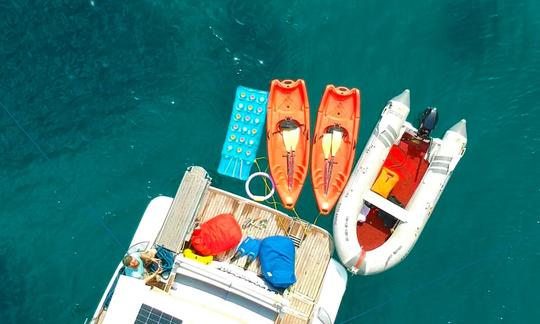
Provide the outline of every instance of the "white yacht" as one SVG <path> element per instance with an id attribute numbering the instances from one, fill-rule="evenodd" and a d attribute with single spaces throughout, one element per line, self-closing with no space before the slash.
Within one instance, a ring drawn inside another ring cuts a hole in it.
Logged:
<path id="1" fill-rule="evenodd" d="M 185 174 L 175 198 L 157 197 L 150 202 L 133 237 L 128 252 L 143 251 L 155 246 L 162 246 L 174 254 L 174 265 L 167 279 L 162 279 L 159 285 L 146 285 L 145 281 L 125 275 L 122 261 L 116 268 L 91 321 L 96 324 L 143 323 L 332 323 L 335 319 L 347 284 L 347 272 L 333 257 L 333 242 L 329 233 L 323 229 L 250 200 L 210 186 L 211 179 L 202 167 L 189 167 Z M 244 259 L 231 261 L 235 248 L 214 257 L 212 262 L 204 264 L 182 253 L 189 244 L 191 235 L 197 223 L 202 223 L 221 213 L 231 213 L 242 228 L 242 235 L 260 239 L 270 236 L 279 235 L 290 237 L 295 244 L 295 267 L 296 283 L 284 290 L 274 288 L 261 276 L 260 261 L 256 260 L 244 271 Z"/>

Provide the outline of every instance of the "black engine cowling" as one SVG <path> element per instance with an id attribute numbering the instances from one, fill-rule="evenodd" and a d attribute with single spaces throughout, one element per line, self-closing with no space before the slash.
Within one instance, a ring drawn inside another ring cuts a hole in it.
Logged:
<path id="1" fill-rule="evenodd" d="M 435 128 L 438 121 L 438 114 L 437 109 L 432 107 L 428 107 L 423 112 L 420 117 L 418 129 L 418 136 L 425 139 L 429 138 L 430 134 Z"/>

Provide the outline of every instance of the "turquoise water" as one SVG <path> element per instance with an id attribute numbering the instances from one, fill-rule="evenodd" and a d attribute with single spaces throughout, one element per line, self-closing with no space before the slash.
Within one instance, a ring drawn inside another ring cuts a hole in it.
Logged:
<path id="1" fill-rule="evenodd" d="M 540 1 L 425 1 L 405 4 L 401 1 L 258 1 L 31 1 L 17 0 L 0 2 L 0 147 L 1 151 L 0 186 L 0 270 L 3 279 L 0 294 L 0 323 L 81 323 L 92 314 L 150 199 L 159 195 L 173 195 L 186 166 L 197 164 L 212 172 L 215 185 L 242 194 L 243 183 L 215 174 L 237 84 L 266 90 L 272 78 L 305 78 L 314 117 L 324 86 L 329 83 L 362 89 L 362 122 L 359 141 L 364 144 L 386 101 L 406 88 L 411 88 L 412 117 L 429 105 L 436 105 L 441 113 L 437 136 L 461 118 L 468 119 L 469 149 L 457 169 L 426 228 L 410 256 L 398 266 L 377 276 L 351 278 L 336 322 L 365 323 L 531 323 L 540 316 L 536 302 L 540 281 L 540 219 L 536 204 L 540 198 L 538 151 L 540 147 Z M 301 195 L 298 211 L 311 222 L 317 213 L 309 182 Z M 319 220 L 319 225 L 331 229 L 331 217 Z"/>

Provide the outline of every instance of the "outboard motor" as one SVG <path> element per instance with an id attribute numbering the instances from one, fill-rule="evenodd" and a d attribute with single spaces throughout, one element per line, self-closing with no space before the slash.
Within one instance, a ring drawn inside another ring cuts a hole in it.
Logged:
<path id="1" fill-rule="evenodd" d="M 435 128 L 438 121 L 438 114 L 437 109 L 432 107 L 428 107 L 423 112 L 420 117 L 418 131 L 418 136 L 424 139 L 428 139 L 431 133 Z"/>

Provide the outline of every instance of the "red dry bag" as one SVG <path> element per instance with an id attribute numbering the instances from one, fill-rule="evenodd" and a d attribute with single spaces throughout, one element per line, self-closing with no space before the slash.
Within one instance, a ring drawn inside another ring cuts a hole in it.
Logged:
<path id="1" fill-rule="evenodd" d="M 241 229 L 238 223 L 231 214 L 221 214 L 201 224 L 199 228 L 194 230 L 191 241 L 192 247 L 200 254 L 205 256 L 214 255 L 230 250 L 238 245 L 242 237 Z"/>

